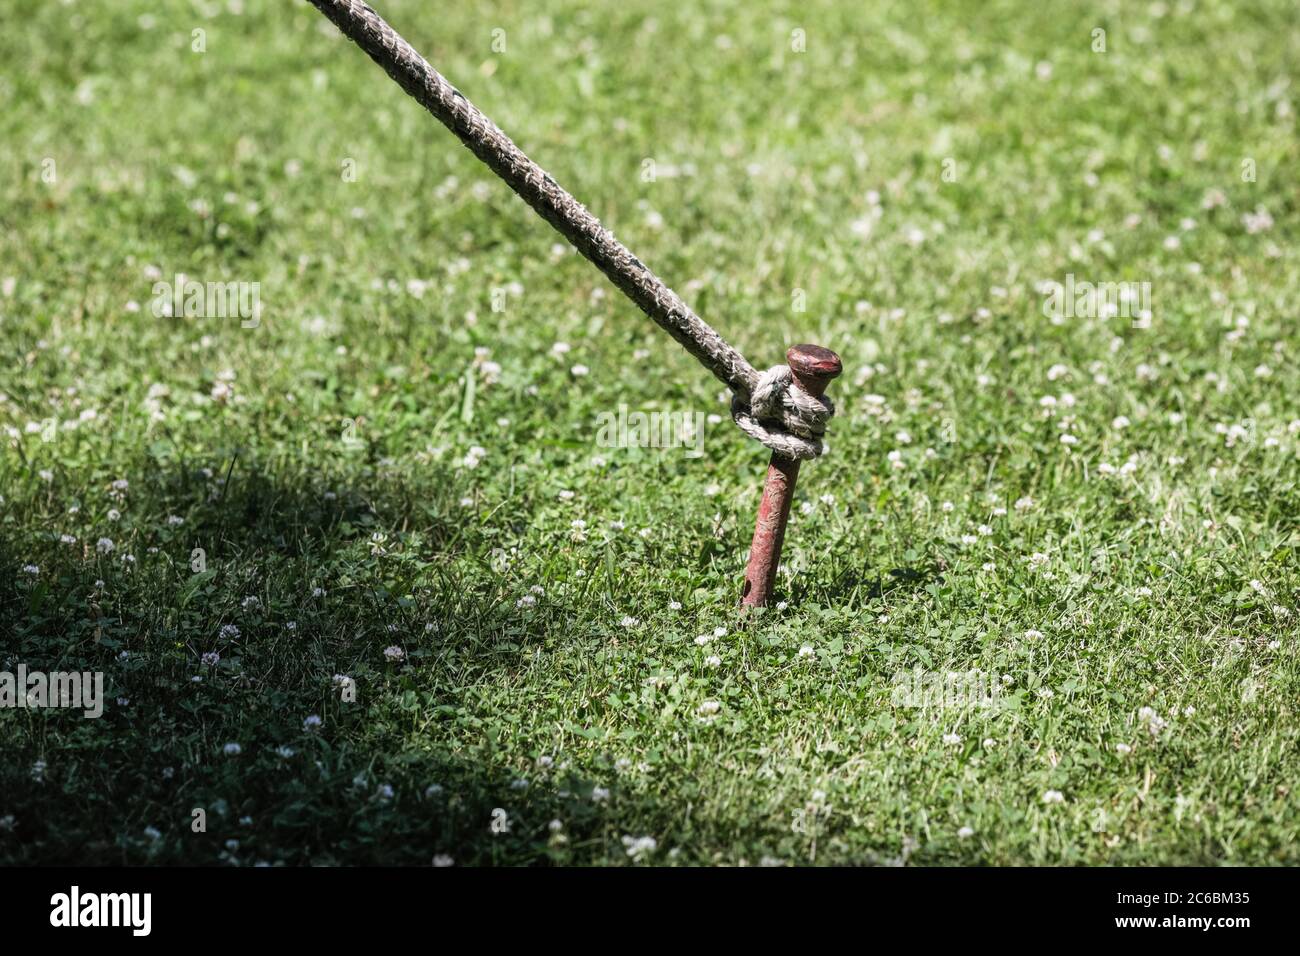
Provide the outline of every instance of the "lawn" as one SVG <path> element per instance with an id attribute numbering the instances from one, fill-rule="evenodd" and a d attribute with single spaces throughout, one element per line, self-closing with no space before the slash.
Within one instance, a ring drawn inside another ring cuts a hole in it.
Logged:
<path id="1" fill-rule="evenodd" d="M 0 862 L 258 864 L 1299 864 L 1300 345 L 1294 4 L 1281 0 L 1064 3 L 987 2 L 430 3 L 376 0 L 378 11 L 760 369 L 781 362 L 787 345 L 815 341 L 844 357 L 826 457 L 803 466 L 774 607 L 744 615 L 736 605 L 767 455 L 732 424 L 720 384 L 630 303 L 307 3 L 254 0 L 0 3 L 0 669 L 102 671 L 105 711 L 0 708 Z M 620 409 L 705 416 L 701 448 L 606 447 L 597 422 Z M 177 278 L 258 285 L 254 318 L 186 316 L 166 289 Z M 1053 283 L 1130 283 L 1125 299 L 1054 310 Z"/>

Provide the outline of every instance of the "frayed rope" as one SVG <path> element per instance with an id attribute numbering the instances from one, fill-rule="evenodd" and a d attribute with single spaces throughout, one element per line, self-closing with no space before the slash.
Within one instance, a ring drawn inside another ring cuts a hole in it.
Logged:
<path id="1" fill-rule="evenodd" d="M 731 413 L 734 421 L 745 433 L 780 456 L 792 459 L 807 460 L 820 456 L 826 450 L 821 438 L 836 409 L 829 398 L 812 396 L 794 383 L 791 368 L 780 364 L 761 373 L 747 403 L 739 393 L 732 396 Z"/>

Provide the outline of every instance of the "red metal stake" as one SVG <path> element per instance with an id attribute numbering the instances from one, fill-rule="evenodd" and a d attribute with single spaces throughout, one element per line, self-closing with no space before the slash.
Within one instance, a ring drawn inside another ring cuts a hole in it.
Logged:
<path id="1" fill-rule="evenodd" d="M 767 604 L 773 589 L 795 486 L 801 461 L 779 457 L 774 453 L 770 460 L 749 557 L 741 599 L 742 606 L 763 606 Z M 821 397 L 830 381 L 842 372 L 842 363 L 837 353 L 819 346 L 803 344 L 791 347 L 787 352 L 787 361 L 792 373 L 793 384 L 811 395 Z"/>

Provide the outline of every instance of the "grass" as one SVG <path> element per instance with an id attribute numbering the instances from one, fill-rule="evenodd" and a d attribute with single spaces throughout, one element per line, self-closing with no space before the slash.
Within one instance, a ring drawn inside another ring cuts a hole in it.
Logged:
<path id="1" fill-rule="evenodd" d="M 801 340 L 834 347 L 845 359 L 827 457 L 803 468 L 776 607 L 746 619 L 735 606 L 766 455 L 729 423 L 718 384 L 612 288 L 306 3 L 232 2 L 3 3 L 0 67 L 0 668 L 103 670 L 110 698 L 100 720 L 63 710 L 0 709 L 0 863 L 530 864 L 1297 864 L 1297 636 L 1300 540 L 1296 90 L 1289 79 L 1300 45 L 1284 1 L 1154 3 L 709 3 L 697 11 L 644 1 L 446 4 L 385 0 L 379 11 L 760 368 Z M 661 449 L 597 447 L 597 416 L 620 405 L 710 414 L 701 458 Z M 261 321 L 154 316 L 155 281 L 258 281 Z M 1149 282 L 1151 318 L 1047 318 L 1043 281 Z M 896 681 L 978 671 L 997 687 L 997 706 L 913 706 Z"/>

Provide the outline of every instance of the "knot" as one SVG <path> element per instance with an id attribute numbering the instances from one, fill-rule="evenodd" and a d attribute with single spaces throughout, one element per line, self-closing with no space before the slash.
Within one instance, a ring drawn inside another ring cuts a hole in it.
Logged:
<path id="1" fill-rule="evenodd" d="M 821 439 L 828 421 L 834 414 L 834 404 L 826 397 L 814 397 L 793 383 L 793 375 L 788 365 L 780 365 L 761 372 L 747 404 L 739 393 L 733 396 L 731 407 L 732 419 L 747 434 L 782 457 L 805 460 L 820 456 L 824 449 Z"/>

